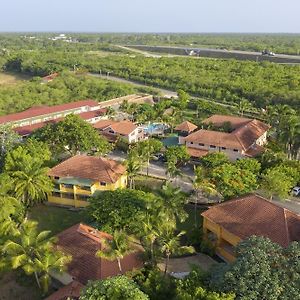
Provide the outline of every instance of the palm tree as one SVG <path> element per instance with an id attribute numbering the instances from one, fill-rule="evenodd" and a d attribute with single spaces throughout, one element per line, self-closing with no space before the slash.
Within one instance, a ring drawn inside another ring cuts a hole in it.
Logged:
<path id="1" fill-rule="evenodd" d="M 133 239 L 132 237 L 127 235 L 124 231 L 120 230 L 115 230 L 112 236 L 112 239 L 102 239 L 102 242 L 101 240 L 103 250 L 99 250 L 96 255 L 101 258 L 113 261 L 117 260 L 120 273 L 122 273 L 121 259 L 122 259 L 127 255 L 136 251 L 136 250 L 133 246 Z"/>
<path id="2" fill-rule="evenodd" d="M 248 110 L 248 111 L 253 108 L 253 107 L 249 101 L 245 99 L 244 99 L 239 102 L 238 110 L 239 108 L 239 113 L 243 116 L 246 110 Z"/>
<path id="3" fill-rule="evenodd" d="M 52 191 L 53 184 L 51 180 L 47 175 L 49 169 L 42 166 L 40 161 L 34 159 L 34 158 L 29 159 L 25 158 L 27 159 L 22 160 L 22 164 L 18 164 L 15 166 L 11 166 L 5 165 L 5 171 L 9 177 L 12 188 L 12 191 L 16 198 L 20 200 L 24 205 L 26 209 L 33 205 L 37 202 L 45 199 L 48 193 Z"/>
<path id="4" fill-rule="evenodd" d="M 128 157 L 125 163 L 126 164 L 127 174 L 129 181 L 129 188 L 131 189 L 135 189 L 135 177 L 137 176 L 141 169 L 143 165 L 142 161 L 134 149 L 133 149 L 129 152 Z"/>
<path id="5" fill-rule="evenodd" d="M 175 178 L 175 183 L 177 183 L 177 178 L 182 175 L 182 173 L 181 171 L 176 165 L 177 160 L 171 159 L 170 158 L 167 162 L 166 174 L 168 175 L 170 181 L 173 178 Z"/>
<path id="6" fill-rule="evenodd" d="M 177 234 L 174 233 L 174 227 L 172 226 L 164 226 L 161 232 L 160 233 L 158 240 L 160 250 L 163 255 L 165 255 L 165 268 L 164 272 L 166 276 L 169 264 L 170 256 L 174 254 L 180 255 L 188 253 L 192 253 L 196 250 L 191 246 L 181 246 L 180 243 L 180 237 L 186 232 L 182 231 Z"/>
<path id="7" fill-rule="evenodd" d="M 180 188 L 174 187 L 168 182 L 164 184 L 161 190 L 157 190 L 160 196 L 163 200 L 164 205 L 164 209 L 169 217 L 170 218 L 174 220 L 179 219 L 181 223 L 182 222 L 187 218 L 187 214 L 184 208 L 184 206 L 187 202 L 187 198 L 185 196 L 181 191 Z"/>
<path id="8" fill-rule="evenodd" d="M 65 255 L 61 252 L 54 249 L 55 238 L 49 238 L 50 231 L 43 231 L 39 233 L 37 230 L 37 222 L 29 221 L 24 221 L 18 229 L 17 233 L 8 240 L 1 248 L 2 255 L 9 259 L 12 268 L 15 269 L 22 268 L 27 275 L 34 274 L 37 284 L 45 292 L 47 292 L 50 281 L 50 273 L 54 271 L 59 272 L 64 271 L 66 264 L 71 261 L 71 257 Z"/>
<path id="9" fill-rule="evenodd" d="M 216 195 L 217 193 L 216 186 L 207 179 L 205 175 L 205 171 L 202 166 L 198 166 L 194 168 L 195 178 L 193 184 L 194 188 L 196 192 L 196 196 L 194 200 L 194 224 L 196 228 L 197 226 L 197 208 L 198 200 L 207 198 L 204 196 L 212 195 Z"/>

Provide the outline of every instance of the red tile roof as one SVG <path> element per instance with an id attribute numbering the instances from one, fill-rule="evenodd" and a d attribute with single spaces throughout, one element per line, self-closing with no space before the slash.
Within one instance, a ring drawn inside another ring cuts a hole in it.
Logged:
<path id="1" fill-rule="evenodd" d="M 230 122 L 232 125 L 234 130 L 230 133 L 202 129 L 195 132 L 184 139 L 189 142 L 203 143 L 207 145 L 214 145 L 218 147 L 224 147 L 232 149 L 237 149 L 247 151 L 249 147 L 256 143 L 257 139 L 263 135 L 270 127 L 270 126 L 262 122 L 255 119 L 250 119 L 231 116 L 214 115 L 209 118 L 203 121 L 203 123 L 211 123 L 216 126 L 221 126 L 225 122 Z"/>
<path id="2" fill-rule="evenodd" d="M 67 299 L 75 300 L 79 299 L 81 290 L 83 289 L 84 285 L 77 281 L 72 281 L 71 283 L 61 288 L 55 292 L 45 299 L 46 300 L 69 300 Z"/>
<path id="3" fill-rule="evenodd" d="M 183 131 L 188 133 L 192 132 L 197 129 L 197 126 L 192 123 L 188 121 L 185 121 L 175 127 L 175 130 L 179 131 Z"/>
<path id="4" fill-rule="evenodd" d="M 15 127 L 14 129 L 19 135 L 24 136 L 32 134 L 34 131 L 45 126 L 45 125 L 53 123 L 56 123 L 63 120 L 63 118 L 56 118 L 56 119 L 38 123 L 31 125 L 24 126 L 20 127 Z M 97 117 L 99 117 L 105 114 L 106 113 L 106 109 L 100 109 L 98 110 L 97 110 L 86 112 L 81 113 L 76 115 L 87 121 Z"/>
<path id="5" fill-rule="evenodd" d="M 66 177 L 82 178 L 87 179 L 98 181 L 102 181 L 108 183 L 115 183 L 120 177 L 122 175 L 126 173 L 126 167 L 117 161 L 101 157 L 84 155 L 77 155 L 66 160 L 52 168 L 48 173 L 49 176 Z"/>
<path id="6" fill-rule="evenodd" d="M 236 136 L 229 133 L 219 132 L 218 131 L 206 130 L 202 129 L 188 135 L 184 140 L 187 142 L 200 143 L 202 143 L 208 145 L 214 145 L 218 147 L 228 147 L 226 148 L 245 150 L 245 149 Z"/>
<path id="7" fill-rule="evenodd" d="M 133 122 L 126 120 L 122 121 L 104 120 L 100 120 L 100 121 L 96 123 L 93 125 L 96 129 L 105 130 L 105 129 L 110 127 L 115 133 L 122 135 L 128 135 L 134 131 L 137 127 Z"/>
<path id="8" fill-rule="evenodd" d="M 203 213 L 202 216 L 226 229 L 226 230 L 242 239 L 246 239 L 252 235 L 263 236 L 268 238 L 286 248 L 292 241 L 300 241 L 300 216 L 288 210 L 277 205 L 258 195 L 251 194 L 214 206 Z"/>
<path id="9" fill-rule="evenodd" d="M 96 252 L 101 249 L 101 240 L 104 238 L 112 238 L 109 234 L 99 231 L 89 226 L 82 224 L 77 224 L 56 235 L 58 238 L 57 247 L 65 253 L 72 255 L 72 260 L 68 266 L 68 273 L 81 283 L 86 284 L 88 280 L 104 279 L 105 278 L 118 275 L 119 271 L 117 261 L 110 261 L 97 257 L 96 256 Z M 124 272 L 130 271 L 134 268 L 138 268 L 142 266 L 142 262 L 139 258 L 140 252 L 137 248 L 137 252 L 129 254 L 121 260 L 122 266 Z"/>
<path id="10" fill-rule="evenodd" d="M 195 148 L 187 147 L 187 151 L 190 156 L 196 158 L 200 158 L 208 154 L 209 152 L 206 150 L 199 149 Z"/>
<path id="11" fill-rule="evenodd" d="M 52 106 L 35 106 L 28 109 L 22 112 L 21 112 L 0 117 L 0 124 L 11 122 L 19 121 L 25 119 L 36 117 L 53 113 L 62 112 L 62 111 L 74 109 L 79 108 L 84 106 L 88 106 L 93 107 L 98 106 L 98 102 L 97 102 L 93 100 L 84 100 L 80 101 L 74 102 L 58 105 Z"/>

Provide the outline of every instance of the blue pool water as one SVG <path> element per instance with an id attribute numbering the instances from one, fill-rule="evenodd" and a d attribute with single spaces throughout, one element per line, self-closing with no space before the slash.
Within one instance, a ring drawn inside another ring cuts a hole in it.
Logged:
<path id="1" fill-rule="evenodd" d="M 158 124 L 160 123 L 156 124 L 150 124 L 144 127 L 145 134 L 146 133 L 150 134 L 157 133 L 163 133 L 165 129 L 167 129 L 166 125 L 162 124 Z"/>

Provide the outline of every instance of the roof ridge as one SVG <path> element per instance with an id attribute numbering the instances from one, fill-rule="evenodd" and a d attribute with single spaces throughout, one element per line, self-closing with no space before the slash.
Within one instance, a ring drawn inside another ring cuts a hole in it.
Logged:
<path id="1" fill-rule="evenodd" d="M 237 136 L 235 132 L 236 130 L 234 132 L 230 133 L 232 135 L 236 138 L 238 142 L 242 147 L 245 152 L 247 149 L 241 140 L 239 136 Z"/>

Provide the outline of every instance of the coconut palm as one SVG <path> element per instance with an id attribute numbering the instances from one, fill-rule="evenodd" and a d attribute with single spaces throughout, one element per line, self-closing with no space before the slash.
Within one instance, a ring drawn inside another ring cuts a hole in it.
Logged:
<path id="1" fill-rule="evenodd" d="M 142 161 L 135 150 L 133 149 L 129 152 L 128 157 L 125 163 L 127 171 L 127 175 L 129 180 L 129 188 L 131 189 L 135 189 L 135 177 L 137 176 L 141 169 L 143 165 Z"/>
<path id="2" fill-rule="evenodd" d="M 27 221 L 22 223 L 15 235 L 5 242 L 1 250 L 2 257 L 6 257 L 13 269 L 22 268 L 27 275 L 34 274 L 37 284 L 46 293 L 51 279 L 49 274 L 52 272 L 60 272 L 64 271 L 66 264 L 71 261 L 71 256 L 65 256 L 62 252 L 55 250 L 54 246 L 55 238 L 49 238 L 50 231 L 46 231 L 38 232 L 37 227 L 37 222 Z"/>
<path id="3" fill-rule="evenodd" d="M 122 269 L 121 260 L 127 255 L 136 251 L 136 250 L 133 246 L 133 239 L 132 237 L 127 235 L 124 231 L 120 230 L 115 230 L 113 234 L 111 239 L 105 238 L 103 238 L 101 242 L 103 247 L 103 250 L 99 250 L 96 255 L 101 258 L 113 261 L 117 260 L 118 265 L 120 272 L 121 273 L 122 273 Z"/>
<path id="4" fill-rule="evenodd" d="M 27 155 L 22 157 L 20 161 L 12 162 L 8 161 L 5 165 L 5 172 L 8 176 L 12 190 L 13 195 L 23 203 L 26 209 L 35 204 L 36 202 L 44 200 L 46 198 L 47 194 L 51 192 L 53 185 L 52 181 L 47 175 L 49 168 L 43 167 L 41 161 L 37 160 L 33 157 Z"/>
<path id="5" fill-rule="evenodd" d="M 174 187 L 168 182 L 164 184 L 161 190 L 158 190 L 159 196 L 163 199 L 163 203 L 165 212 L 171 219 L 176 220 L 176 218 L 181 222 L 182 222 L 187 218 L 187 214 L 184 208 L 184 206 L 187 202 L 187 197 L 181 192 L 180 188 Z"/>
<path id="6" fill-rule="evenodd" d="M 182 231 L 175 235 L 174 226 L 164 226 L 160 232 L 158 240 L 159 247 L 160 251 L 165 257 L 165 267 L 164 272 L 166 275 L 168 268 L 169 264 L 170 256 L 176 254 L 176 255 L 180 255 L 188 253 L 192 253 L 196 250 L 191 246 L 181 246 L 180 241 L 180 237 L 186 233 Z"/>
<path id="7" fill-rule="evenodd" d="M 194 188 L 196 192 L 196 196 L 194 200 L 194 224 L 196 228 L 197 226 L 197 206 L 199 199 L 206 199 L 207 196 L 211 195 L 215 195 L 218 193 L 216 189 L 216 186 L 207 179 L 205 175 L 205 171 L 202 166 L 198 166 L 194 168 L 194 170 L 195 178 L 193 184 Z"/>
<path id="8" fill-rule="evenodd" d="M 177 160 L 178 159 L 170 159 L 167 161 L 166 172 L 167 176 L 168 174 L 169 180 L 175 178 L 175 183 L 177 183 L 177 178 L 182 175 L 182 173 L 180 169 L 176 166 Z"/>

